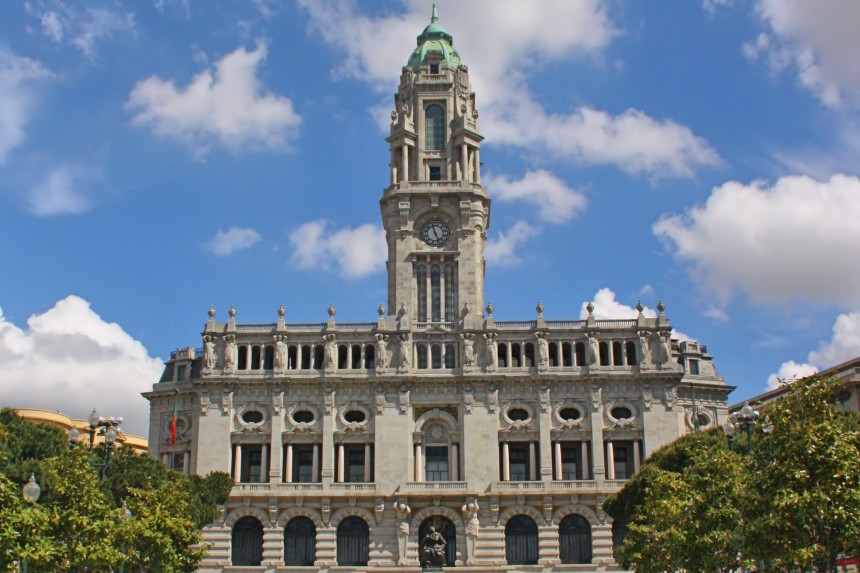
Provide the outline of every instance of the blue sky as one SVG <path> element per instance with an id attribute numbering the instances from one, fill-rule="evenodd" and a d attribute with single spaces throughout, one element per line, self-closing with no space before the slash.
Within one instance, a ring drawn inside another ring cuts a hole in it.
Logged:
<path id="1" fill-rule="evenodd" d="M 197 0 L 107 1 L 4 1 L 0 34 L 0 405 L 45 407 L 85 418 L 90 408 L 125 417 L 128 432 L 146 433 L 147 404 L 138 394 L 157 380 L 161 363 L 175 347 L 196 346 L 210 303 L 222 320 L 234 304 L 241 322 L 271 322 L 283 303 L 290 322 L 322 322 L 332 302 L 341 321 L 369 321 L 385 297 L 384 256 L 378 201 L 388 180 L 386 132 L 398 76 L 430 14 L 430 1 L 264 0 L 209 3 Z M 439 0 L 439 15 L 472 75 L 483 135 L 484 181 L 493 199 L 485 291 L 498 319 L 530 319 L 540 299 L 549 319 L 578 318 L 589 299 L 605 317 L 626 317 L 640 298 L 651 309 L 662 298 L 677 332 L 707 344 L 736 401 L 765 390 L 777 375 L 805 374 L 860 354 L 860 185 L 858 174 L 860 86 L 860 5 L 850 0 L 705 0 L 701 2 L 586 0 Z"/>

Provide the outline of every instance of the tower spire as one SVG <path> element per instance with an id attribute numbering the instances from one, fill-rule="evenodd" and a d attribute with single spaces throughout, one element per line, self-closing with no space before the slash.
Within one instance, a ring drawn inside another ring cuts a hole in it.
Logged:
<path id="1" fill-rule="evenodd" d="M 438 22 L 437 7 L 438 6 L 434 3 L 433 2 L 432 8 L 431 23 L 433 23 Z"/>

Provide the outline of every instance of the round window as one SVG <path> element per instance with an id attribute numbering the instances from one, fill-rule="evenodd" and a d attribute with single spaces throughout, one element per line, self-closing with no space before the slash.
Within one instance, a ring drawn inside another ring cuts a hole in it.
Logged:
<path id="1" fill-rule="evenodd" d="M 619 406 L 612 409 L 611 413 L 614 418 L 618 420 L 623 420 L 632 418 L 632 413 L 630 409 L 623 406 Z"/>
<path id="2" fill-rule="evenodd" d="M 515 421 L 525 421 L 529 419 L 529 415 L 528 411 L 523 408 L 514 408 L 507 411 L 507 416 L 510 420 Z"/>
<path id="3" fill-rule="evenodd" d="M 564 407 L 559 412 L 559 416 L 562 420 L 569 421 L 575 421 L 581 419 L 581 412 L 577 408 L 571 407 Z"/>
<path id="4" fill-rule="evenodd" d="M 242 419 L 245 423 L 252 424 L 260 424 L 263 420 L 263 416 L 262 412 L 255 410 L 250 410 L 242 413 Z"/>
<path id="5" fill-rule="evenodd" d="M 366 417 L 365 413 L 359 410 L 352 410 L 345 412 L 343 416 L 346 421 L 350 423 L 360 423 L 365 421 Z"/>
<path id="6" fill-rule="evenodd" d="M 697 418 L 699 428 L 700 427 L 705 427 L 709 425 L 710 423 L 710 418 L 707 414 L 703 413 L 699 413 L 696 418 Z"/>
<path id="7" fill-rule="evenodd" d="M 294 412 L 292 416 L 294 421 L 297 423 L 309 424 L 313 422 L 315 418 L 314 414 L 308 410 L 299 410 L 301 411 Z"/>

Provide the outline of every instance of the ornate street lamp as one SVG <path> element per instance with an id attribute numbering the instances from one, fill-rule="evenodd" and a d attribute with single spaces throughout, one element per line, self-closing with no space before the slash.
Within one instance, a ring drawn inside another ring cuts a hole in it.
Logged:
<path id="1" fill-rule="evenodd" d="M 89 428 L 89 448 L 92 452 L 95 446 L 95 437 L 97 434 L 103 437 L 103 441 L 105 446 L 104 456 L 101 462 L 91 462 L 92 465 L 99 468 L 100 477 L 103 479 L 110 464 L 110 456 L 115 448 L 115 443 L 120 430 L 120 425 L 123 421 L 123 417 L 111 417 L 106 419 L 100 416 L 94 407 L 88 418 Z M 74 426 L 67 431 L 71 446 L 76 445 L 81 432 Z"/>
<path id="2" fill-rule="evenodd" d="M 22 492 L 23 496 L 26 501 L 31 504 L 35 504 L 38 500 L 41 494 L 41 488 L 36 481 L 34 474 L 31 474 L 27 484 L 23 485 Z M 25 559 L 21 564 L 21 569 L 22 573 L 27 573 L 28 569 L 28 563 Z"/>
<path id="3" fill-rule="evenodd" d="M 753 454 L 751 437 L 752 433 L 752 428 L 756 423 L 760 416 L 759 412 L 751 407 L 748 402 L 745 402 L 743 407 L 739 411 L 732 414 L 727 421 L 724 427 L 724 431 L 728 439 L 730 449 L 732 445 L 732 441 L 735 430 L 739 428 L 746 431 L 748 440 L 748 454 Z M 769 425 L 767 418 L 765 419 Z M 770 428 L 772 432 L 772 424 Z"/>

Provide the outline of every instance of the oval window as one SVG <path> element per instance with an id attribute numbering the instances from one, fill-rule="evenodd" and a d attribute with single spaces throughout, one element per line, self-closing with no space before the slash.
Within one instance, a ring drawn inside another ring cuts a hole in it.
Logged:
<path id="1" fill-rule="evenodd" d="M 309 424 L 313 422 L 315 418 L 314 414 L 308 410 L 299 410 L 301 411 L 294 412 L 292 416 L 294 421 L 297 423 Z"/>
<path id="2" fill-rule="evenodd" d="M 242 419 L 245 423 L 254 424 L 260 424 L 263 420 L 263 415 L 260 411 L 254 410 L 250 410 L 242 413 Z"/>
<path id="3" fill-rule="evenodd" d="M 576 408 L 572 407 L 564 407 L 559 412 L 559 417 L 566 421 L 575 421 L 580 419 L 581 415 L 580 411 Z"/>
<path id="4" fill-rule="evenodd" d="M 699 427 L 705 427 L 709 425 L 710 423 L 710 418 L 707 414 L 703 413 L 699 413 L 696 418 L 697 418 Z"/>
<path id="5" fill-rule="evenodd" d="M 515 421 L 524 421 L 529 419 L 529 415 L 528 411 L 523 408 L 514 408 L 507 411 L 507 416 L 510 420 Z"/>
<path id="6" fill-rule="evenodd" d="M 630 409 L 622 406 L 619 406 L 612 409 L 611 413 L 614 418 L 618 420 L 628 419 L 632 418 L 632 413 Z"/>
<path id="7" fill-rule="evenodd" d="M 365 413 L 359 410 L 351 410 L 344 413 L 344 418 L 347 422 L 352 423 L 360 423 L 365 421 L 366 417 Z"/>

